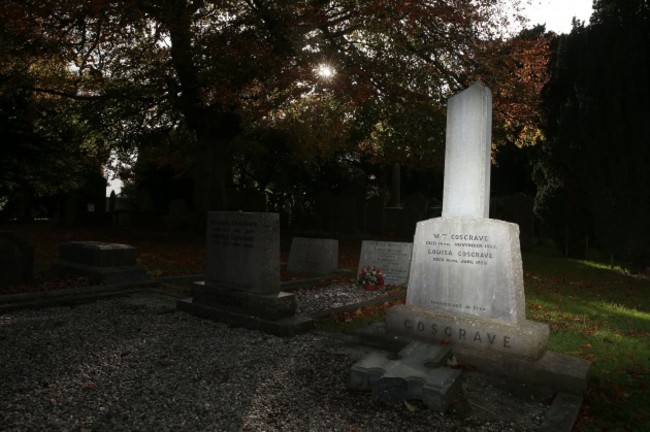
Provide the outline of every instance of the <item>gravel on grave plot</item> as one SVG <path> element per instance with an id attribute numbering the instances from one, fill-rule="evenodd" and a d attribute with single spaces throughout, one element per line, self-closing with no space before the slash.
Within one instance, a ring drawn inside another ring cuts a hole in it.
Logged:
<path id="1" fill-rule="evenodd" d="M 516 431 L 536 430 L 548 408 L 548 402 L 527 397 L 517 399 L 497 383 L 469 378 L 473 390 L 487 396 L 478 404 L 476 415 L 468 418 L 421 409 L 410 411 L 403 405 L 389 405 L 373 400 L 372 395 L 347 388 L 350 366 L 363 354 L 326 335 L 310 333 L 291 338 L 280 338 L 249 330 L 233 328 L 172 310 L 174 305 L 160 295 L 138 294 L 72 307 L 56 307 L 40 310 L 26 310 L 0 315 L 0 430 L 5 431 L 316 431 L 375 431 L 398 430 L 423 431 Z M 490 413 L 503 420 L 503 409 L 515 409 L 519 417 L 501 422 L 485 416 Z"/>
<path id="2" fill-rule="evenodd" d="M 373 291 L 364 290 L 353 283 L 332 283 L 323 288 L 319 287 L 315 288 L 312 287 L 300 288 L 291 292 L 296 296 L 297 309 L 296 313 L 300 315 L 311 316 L 329 310 L 385 298 L 391 293 L 398 294 L 400 288 L 389 287 L 383 288 Z"/>

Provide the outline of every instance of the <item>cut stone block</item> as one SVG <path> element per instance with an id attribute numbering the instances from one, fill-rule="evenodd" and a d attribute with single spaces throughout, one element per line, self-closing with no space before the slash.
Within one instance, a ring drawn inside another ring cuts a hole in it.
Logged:
<path id="1" fill-rule="evenodd" d="M 295 315 L 297 305 L 295 295 L 280 290 L 280 238 L 279 217 L 278 213 L 250 212 L 221 212 L 209 212 L 207 226 L 207 258 L 205 282 L 193 282 L 192 287 L 193 298 L 177 302 L 177 309 L 211 320 L 285 336 L 301 333 L 313 329 L 313 319 Z"/>
<path id="2" fill-rule="evenodd" d="M 386 325 L 389 332 L 393 334 L 436 343 L 448 343 L 454 347 L 461 346 L 488 355 L 495 352 L 533 360 L 539 359 L 546 351 L 549 335 L 549 329 L 547 324 L 526 320 L 514 324 L 502 321 L 460 314 L 455 314 L 404 305 L 400 305 L 389 309 L 386 313 Z"/>
<path id="3" fill-rule="evenodd" d="M 452 353 L 448 346 L 436 345 L 420 342 L 412 342 L 399 353 L 397 360 L 393 360 L 385 353 L 373 352 L 352 366 L 350 377 L 351 386 L 355 388 L 371 389 L 376 399 L 392 402 L 404 400 L 420 400 L 429 408 L 441 411 L 446 411 L 452 402 L 462 390 L 461 383 L 459 379 L 461 371 L 446 367 L 446 362 Z"/>
<path id="4" fill-rule="evenodd" d="M 519 231 L 517 225 L 503 221 L 488 219 L 443 218 L 432 219 L 418 223 L 415 235 L 406 304 L 414 306 L 495 319 L 515 323 L 525 319 L 525 301 L 522 264 L 519 241 Z"/>
<path id="5" fill-rule="evenodd" d="M 490 354 L 458 346 L 452 349 L 459 364 L 473 367 L 478 370 L 500 375 L 515 380 L 546 387 L 556 391 L 580 395 L 586 391 L 588 384 L 592 362 L 587 360 L 563 354 L 547 351 L 538 360 L 532 361 L 515 356 L 494 352 Z"/>
<path id="6" fill-rule="evenodd" d="M 291 316 L 295 314 L 297 304 L 296 299 L 294 294 L 282 291 L 268 294 L 259 294 L 242 291 L 238 291 L 222 290 L 214 288 L 206 287 L 205 282 L 195 282 L 192 286 L 192 295 L 195 302 L 222 308 L 229 308 L 242 311 L 252 315 L 267 319 L 277 319 Z"/>
<path id="7" fill-rule="evenodd" d="M 489 214 L 491 151 L 492 95 L 490 89 L 477 82 L 469 88 L 455 95 L 448 100 L 448 109 L 446 131 L 445 164 L 442 217 L 487 218 Z"/>
<path id="8" fill-rule="evenodd" d="M 242 310 L 237 310 L 221 307 L 196 303 L 189 299 L 184 299 L 177 302 L 177 310 L 189 313 L 196 316 L 214 321 L 225 323 L 237 327 L 241 327 L 252 329 L 279 336 L 292 336 L 310 331 L 314 328 L 314 323 L 311 318 L 295 315 L 274 320 L 251 315 Z"/>
<path id="9" fill-rule="evenodd" d="M 93 241 L 73 241 L 60 244 L 59 259 L 53 263 L 52 267 L 56 272 L 76 274 L 88 278 L 91 284 L 98 284 L 135 283 L 149 280 L 148 274 L 136 265 L 136 251 L 134 247 L 124 244 L 108 243 Z"/>

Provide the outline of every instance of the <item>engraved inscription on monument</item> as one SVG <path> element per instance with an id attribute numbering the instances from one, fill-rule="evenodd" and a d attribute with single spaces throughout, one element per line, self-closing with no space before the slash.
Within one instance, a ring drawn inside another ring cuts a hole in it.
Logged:
<path id="1" fill-rule="evenodd" d="M 208 221 L 206 277 L 207 285 L 218 289 L 257 292 L 277 292 L 279 288 L 279 245 L 278 214 L 269 213 L 210 212 Z"/>
<path id="2" fill-rule="evenodd" d="M 364 267 L 369 266 L 374 266 L 379 268 L 384 272 L 385 285 L 396 285 L 405 284 L 408 282 L 412 248 L 412 243 L 404 242 L 372 241 L 365 240 L 362 243 L 358 272 Z"/>
<path id="3" fill-rule="evenodd" d="M 497 247 L 495 243 L 490 240 L 489 235 L 485 234 L 437 233 L 431 233 L 432 240 L 425 240 L 427 254 L 431 256 L 433 261 L 454 264 L 487 266 L 493 264 Z"/>
<path id="4" fill-rule="evenodd" d="M 517 322 L 524 318 L 523 281 L 521 265 L 516 258 L 521 256 L 517 246 L 518 237 L 517 227 L 506 222 L 486 219 L 436 218 L 418 224 L 415 237 L 407 304 L 417 306 Z"/>

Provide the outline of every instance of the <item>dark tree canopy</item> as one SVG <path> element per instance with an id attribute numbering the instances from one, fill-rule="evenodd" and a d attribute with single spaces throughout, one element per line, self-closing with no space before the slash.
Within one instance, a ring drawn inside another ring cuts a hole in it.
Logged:
<path id="1" fill-rule="evenodd" d="M 572 254 L 583 254 L 587 235 L 615 254 L 647 265 L 650 255 L 650 101 L 650 6 L 646 0 L 600 0 L 595 3 L 595 11 L 589 27 L 576 26 L 570 34 L 559 38 L 552 66 L 552 77 L 545 96 L 548 113 L 548 141 L 539 148 L 540 162 L 535 170 L 538 186 L 538 209 L 556 231 Z"/>
<path id="2" fill-rule="evenodd" d="M 547 40 L 522 37 L 510 42 L 504 38 L 508 7 L 519 0 L 486 0 L 368 1 L 346 0 L 275 1 L 261 0 L 77 0 L 5 0 L 0 3 L 0 18 L 5 24 L 3 36 L 17 46 L 15 52 L 28 52 L 25 88 L 41 100 L 66 101 L 73 106 L 76 122 L 93 130 L 86 143 L 106 149 L 132 149 L 172 160 L 195 178 L 195 205 L 201 210 L 227 207 L 226 187 L 236 180 L 261 188 L 287 182 L 293 167 L 341 159 L 341 154 L 355 155 L 350 159 L 385 164 L 394 162 L 440 170 L 444 140 L 444 101 L 453 92 L 480 78 L 494 89 L 496 115 L 505 139 L 523 144 L 535 142 L 539 127 L 535 97 L 545 78 L 543 74 Z M 20 68 L 10 67 L 10 74 L 17 74 Z M 335 75 L 319 73 L 324 67 Z"/>

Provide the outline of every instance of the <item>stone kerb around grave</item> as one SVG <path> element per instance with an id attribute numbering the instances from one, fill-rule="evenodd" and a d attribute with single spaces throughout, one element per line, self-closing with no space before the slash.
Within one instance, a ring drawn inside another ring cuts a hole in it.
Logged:
<path id="1" fill-rule="evenodd" d="M 365 267 L 369 266 L 381 269 L 384 275 L 384 280 L 386 285 L 403 285 L 408 283 L 413 244 L 408 242 L 397 242 L 383 241 L 363 240 L 362 244 L 358 269 L 357 274 Z"/>

